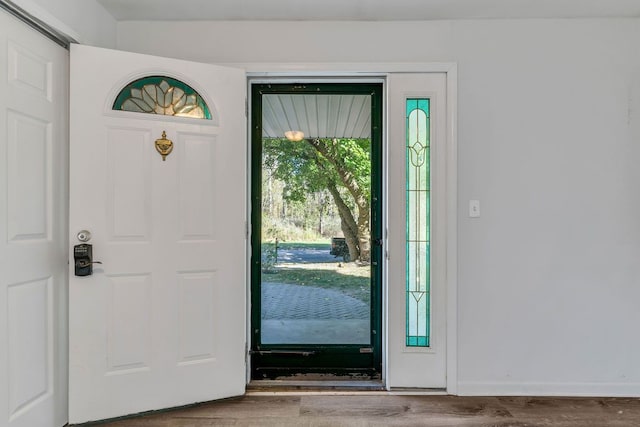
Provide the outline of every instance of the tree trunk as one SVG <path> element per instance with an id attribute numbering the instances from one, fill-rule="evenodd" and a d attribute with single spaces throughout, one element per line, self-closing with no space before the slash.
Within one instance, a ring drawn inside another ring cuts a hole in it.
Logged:
<path id="1" fill-rule="evenodd" d="M 370 214 L 368 210 L 364 213 L 362 209 L 359 209 L 358 221 L 357 225 L 358 233 L 357 232 L 359 247 L 360 261 L 369 263 L 371 259 L 370 236 L 370 226 L 369 222 Z"/>
<path id="2" fill-rule="evenodd" d="M 341 228 L 345 237 L 345 241 L 349 250 L 349 255 L 350 261 L 354 261 L 360 258 L 360 253 L 358 241 L 358 226 L 352 215 L 351 211 L 342 198 L 334 182 L 328 182 L 328 189 L 334 200 L 336 206 L 337 206 L 339 215 L 341 219 Z"/>
<path id="3" fill-rule="evenodd" d="M 359 252 L 359 248 L 357 244 L 358 240 L 357 234 L 352 231 L 348 226 L 345 226 L 344 218 L 341 216 L 341 226 L 343 230 L 343 234 L 345 235 L 345 242 L 347 245 L 349 252 L 349 258 L 343 260 L 346 262 L 352 262 L 358 260 L 360 255 Z"/>
<path id="4" fill-rule="evenodd" d="M 348 169 L 327 143 L 320 139 L 308 139 L 307 142 L 312 146 L 335 167 L 335 169 L 343 184 L 351 194 L 358 210 L 358 220 L 356 226 L 356 230 L 358 245 L 358 259 L 364 262 L 370 262 L 370 207 L 368 199 L 360 187 L 355 177 Z M 336 138 L 331 141 L 334 145 L 339 142 Z"/>

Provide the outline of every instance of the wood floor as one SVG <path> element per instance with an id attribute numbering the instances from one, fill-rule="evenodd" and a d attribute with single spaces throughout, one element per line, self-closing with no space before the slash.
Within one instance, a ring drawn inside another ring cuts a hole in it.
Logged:
<path id="1" fill-rule="evenodd" d="M 378 395 L 316 395 L 304 394 L 292 396 L 249 396 L 202 404 L 192 407 L 123 420 L 101 423 L 100 427 L 194 427 L 217 426 L 253 426 L 280 427 L 294 426 L 323 427 L 350 426 L 406 426 L 523 427 L 551 426 L 566 427 L 615 427 L 640 426 L 640 399 L 622 398 L 542 398 L 518 397 L 401 396 L 382 393 Z"/>

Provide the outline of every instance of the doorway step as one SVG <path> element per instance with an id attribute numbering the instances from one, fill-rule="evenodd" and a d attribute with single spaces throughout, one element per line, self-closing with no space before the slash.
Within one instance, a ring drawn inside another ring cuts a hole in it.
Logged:
<path id="1" fill-rule="evenodd" d="M 249 383 L 246 390 L 247 394 L 256 393 L 275 393 L 298 392 L 361 392 L 384 391 L 386 390 L 381 380 L 374 380 L 367 377 L 337 376 L 333 375 L 313 374 L 301 374 L 294 377 L 281 380 L 254 380 Z"/>

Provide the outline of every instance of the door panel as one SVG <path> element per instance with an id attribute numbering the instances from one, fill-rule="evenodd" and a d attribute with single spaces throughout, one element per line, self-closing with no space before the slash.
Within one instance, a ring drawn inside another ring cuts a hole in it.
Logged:
<path id="1" fill-rule="evenodd" d="M 107 138 L 106 169 L 108 186 L 106 190 L 106 209 L 109 237 L 113 240 L 126 241 L 149 242 L 151 222 L 151 172 L 151 158 L 146 149 L 152 142 L 152 137 L 148 129 L 123 128 L 119 126 L 108 126 L 106 130 Z"/>
<path id="2" fill-rule="evenodd" d="M 48 426 L 57 427 L 65 424 L 67 419 L 66 358 L 66 244 L 67 92 L 67 51 L 0 10 L 0 127 L 3 133 L 0 137 L 0 227 L 0 425 L 12 427 Z"/>
<path id="3" fill-rule="evenodd" d="M 82 46 L 72 46 L 71 127 L 71 194 L 70 231 L 72 244 L 78 243 L 75 234 L 82 229 L 91 230 L 94 259 L 103 263 L 95 266 L 93 276 L 70 278 L 70 422 L 84 422 L 243 394 L 245 383 L 245 284 L 246 148 L 244 99 L 246 90 L 244 71 Z M 196 119 L 110 110 L 116 95 L 128 82 L 145 75 L 174 77 L 196 87 L 214 112 L 213 120 Z M 165 161 L 153 145 L 164 135 L 175 144 Z"/>

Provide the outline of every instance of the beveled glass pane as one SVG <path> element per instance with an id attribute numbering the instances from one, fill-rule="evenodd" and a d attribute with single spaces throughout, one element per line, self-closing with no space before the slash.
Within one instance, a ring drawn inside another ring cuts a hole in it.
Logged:
<path id="1" fill-rule="evenodd" d="M 428 242 L 408 242 L 407 245 L 408 276 L 409 287 L 407 285 L 407 292 L 420 291 L 429 291 L 429 285 L 430 267 L 427 261 L 429 257 L 429 246 Z"/>
<path id="2" fill-rule="evenodd" d="M 147 104 L 140 100 L 135 100 L 129 99 L 125 101 L 125 108 L 127 111 L 142 112 L 149 112 L 150 108 Z"/>
<path id="3" fill-rule="evenodd" d="M 211 119 L 210 109 L 202 97 L 193 88 L 181 81 L 165 76 L 151 76 L 138 79 L 130 83 L 121 90 L 114 102 L 112 109 L 119 110 L 164 115 L 206 119 Z"/>
<path id="4" fill-rule="evenodd" d="M 156 103 L 156 91 L 154 86 L 152 85 L 147 85 L 143 87 L 142 92 L 142 98 L 147 104 L 155 107 Z"/>
<path id="5" fill-rule="evenodd" d="M 166 93 L 170 87 L 166 80 L 164 80 L 158 85 L 161 90 Z"/>
<path id="6" fill-rule="evenodd" d="M 414 146 L 419 151 L 421 147 L 427 146 L 429 141 L 427 121 L 428 119 L 427 112 L 419 109 L 413 109 L 408 116 L 408 121 L 410 122 L 408 140 L 408 146 Z M 418 166 L 420 165 L 416 164 L 414 165 Z"/>
<path id="7" fill-rule="evenodd" d="M 407 206 L 412 208 L 407 210 L 407 215 L 408 241 L 420 241 L 424 242 L 429 240 L 429 224 L 424 222 L 430 217 L 430 193 L 427 191 L 418 192 L 414 191 L 407 191 Z"/>
<path id="8" fill-rule="evenodd" d="M 423 154 L 424 161 L 421 167 L 414 167 L 410 161 L 407 162 L 407 189 L 412 190 L 428 190 L 430 185 L 430 151 L 428 147 Z M 412 155 L 413 151 L 412 149 L 408 148 L 409 155 Z"/>
<path id="9" fill-rule="evenodd" d="M 174 110 L 178 109 L 186 103 L 186 97 L 185 93 L 182 89 L 178 88 L 174 88 L 174 89 L 172 93 L 173 97 L 172 99 L 172 103 Z"/>

